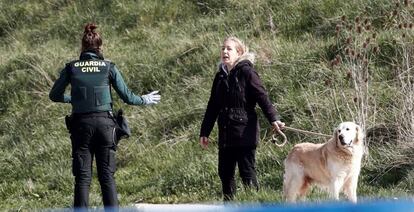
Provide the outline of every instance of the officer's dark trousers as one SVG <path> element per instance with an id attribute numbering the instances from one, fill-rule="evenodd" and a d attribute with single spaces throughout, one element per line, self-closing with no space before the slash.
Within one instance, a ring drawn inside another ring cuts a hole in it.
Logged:
<path id="1" fill-rule="evenodd" d="M 73 168 L 73 173 L 75 177 L 74 200 L 74 208 L 84 208 L 88 207 L 89 201 L 89 190 L 92 178 L 92 165 L 94 156 L 95 156 L 98 176 L 102 194 L 103 202 L 105 208 L 116 208 L 118 205 L 117 195 L 114 177 L 116 167 L 115 154 L 116 147 L 114 137 L 114 131 L 115 123 L 113 119 L 109 117 L 108 112 L 102 112 L 83 115 L 75 115 L 74 117 L 71 134 L 72 146 Z"/>
<path id="2" fill-rule="evenodd" d="M 238 165 L 239 171 L 240 176 L 242 180 L 244 186 L 250 189 L 251 188 L 258 190 L 259 187 L 256 175 L 255 161 L 255 157 L 256 147 L 219 147 L 219 161 L 218 168 L 219 174 L 222 184 L 222 192 L 223 190 L 224 201 L 234 200 L 233 199 L 236 192 L 235 174 L 236 164 Z"/>

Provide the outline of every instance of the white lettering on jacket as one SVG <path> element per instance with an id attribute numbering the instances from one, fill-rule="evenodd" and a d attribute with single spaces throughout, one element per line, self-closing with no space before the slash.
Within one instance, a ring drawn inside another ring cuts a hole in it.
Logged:
<path id="1" fill-rule="evenodd" d="M 81 67 L 81 71 L 84 73 L 99 72 L 101 72 L 100 71 L 99 67 L 104 66 L 106 66 L 106 63 L 102 61 L 77 61 L 79 62 L 75 62 L 74 65 L 76 67 Z"/>

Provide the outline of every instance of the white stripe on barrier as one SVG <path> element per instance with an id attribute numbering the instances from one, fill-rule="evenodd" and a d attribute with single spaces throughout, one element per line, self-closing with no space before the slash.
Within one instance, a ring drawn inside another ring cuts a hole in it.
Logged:
<path id="1" fill-rule="evenodd" d="M 323 202 L 319 203 L 311 202 L 304 202 L 296 204 L 272 203 L 266 203 L 260 204 L 256 203 L 238 204 L 225 204 L 221 203 L 217 204 L 161 204 L 148 204 L 144 203 L 140 204 L 136 204 L 134 208 L 139 212 L 214 212 L 218 211 L 223 212 L 289 212 L 345 212 L 349 211 L 356 212 L 366 212 L 370 211 L 381 212 L 414 212 L 414 203 L 413 199 L 398 200 L 385 199 L 381 200 L 362 201 L 357 204 L 355 204 L 348 202 Z"/>
<path id="2" fill-rule="evenodd" d="M 135 204 L 136 209 L 140 212 L 144 212 L 173 211 L 187 212 L 194 211 L 207 212 L 222 211 L 226 208 L 224 205 L 216 204 L 153 204 L 141 203 L 139 204 Z"/>

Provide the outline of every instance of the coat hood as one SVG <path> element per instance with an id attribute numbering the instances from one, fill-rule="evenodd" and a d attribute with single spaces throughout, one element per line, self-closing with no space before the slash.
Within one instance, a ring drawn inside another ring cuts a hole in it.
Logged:
<path id="1" fill-rule="evenodd" d="M 237 61 L 236 61 L 234 66 L 238 66 L 236 65 L 238 64 L 242 61 L 247 60 L 251 63 L 254 64 L 255 62 L 255 54 L 250 52 L 246 53 L 239 57 Z"/>

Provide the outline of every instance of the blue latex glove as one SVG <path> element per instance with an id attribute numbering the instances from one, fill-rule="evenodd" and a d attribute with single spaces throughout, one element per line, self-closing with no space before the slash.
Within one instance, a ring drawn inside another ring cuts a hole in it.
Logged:
<path id="1" fill-rule="evenodd" d="M 150 93 L 142 96 L 143 101 L 144 99 L 144 104 L 147 105 L 157 104 L 160 101 L 161 97 L 158 93 L 160 91 L 154 91 Z"/>

